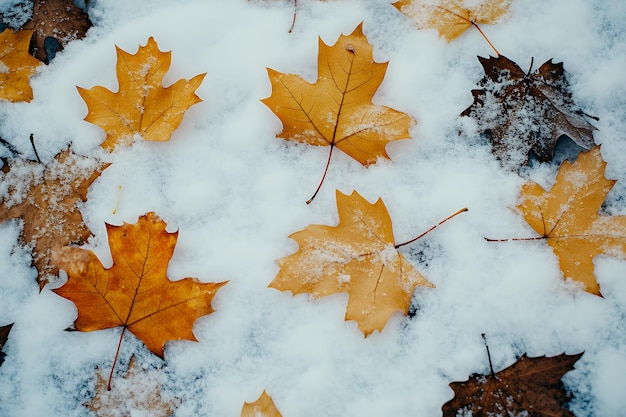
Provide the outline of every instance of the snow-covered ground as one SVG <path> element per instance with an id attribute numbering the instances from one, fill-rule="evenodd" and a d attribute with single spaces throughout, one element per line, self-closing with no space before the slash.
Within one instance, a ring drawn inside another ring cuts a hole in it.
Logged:
<path id="1" fill-rule="evenodd" d="M 104 224 L 134 223 L 139 215 L 155 210 L 180 237 L 167 274 L 174 280 L 190 276 L 209 282 L 230 280 L 213 301 L 216 312 L 197 321 L 194 330 L 199 342 L 169 342 L 165 349 L 165 392 L 182 399 L 174 416 L 238 416 L 244 401 L 254 401 L 266 388 L 285 417 L 328 416 L 436 416 L 453 394 L 447 384 L 490 370 L 481 334 L 486 333 L 496 370 L 508 366 L 524 353 L 533 356 L 586 352 L 563 381 L 575 397 L 570 406 L 577 416 L 626 416 L 626 261 L 600 257 L 594 262 L 604 298 L 586 294 L 562 279 L 556 258 L 544 242 L 487 243 L 482 237 L 528 237 L 534 234 L 514 209 L 521 184 L 530 178 L 549 188 L 565 155 L 577 154 L 566 142 L 559 145 L 556 163 L 533 164 L 518 175 L 501 169 L 486 144 L 476 137 L 459 136 L 459 113 L 472 103 L 471 91 L 483 75 L 477 57 L 494 53 L 475 29 L 449 44 L 431 30 L 420 31 L 385 0 L 300 0 L 294 32 L 288 34 L 294 5 L 291 1 L 199 0 L 95 0 L 90 13 L 94 25 L 84 40 L 74 42 L 32 78 L 35 99 L 30 103 L 0 103 L 0 136 L 27 154 L 30 150 L 29 135 L 33 132 L 41 159 L 49 160 L 71 141 L 77 153 L 96 155 L 113 163 L 93 185 L 81 211 L 95 236 L 88 244 L 108 267 L 111 263 Z M 286 236 L 311 224 L 337 224 L 335 189 L 348 193 L 355 189 L 372 203 L 381 196 L 389 210 L 398 243 L 412 238 L 463 206 L 469 210 L 401 251 L 437 288 L 418 290 L 413 297 L 414 317 L 393 316 L 383 331 L 364 339 L 354 322 L 344 322 L 347 294 L 315 300 L 266 288 L 279 270 L 275 261 L 296 251 L 297 245 Z M 0 224 L 0 326 L 15 321 L 0 374 L 0 416 L 90 416 L 83 404 L 93 396 L 96 368 L 110 369 L 121 329 L 85 333 L 64 331 L 76 317 L 75 305 L 46 289 L 39 294 L 28 251 L 16 244 L 21 223 L 13 221 Z M 575 99 L 588 113 L 600 116 L 595 137 L 608 164 L 607 177 L 619 180 L 606 201 L 605 213 L 626 215 L 626 2 L 619 0 L 513 0 L 508 20 L 482 28 L 501 53 L 527 69 L 532 56 L 536 65 L 551 59 L 565 62 Z M 410 114 L 419 123 L 410 130 L 413 138 L 388 145 L 392 160 L 366 168 L 339 151 L 335 153 L 324 186 L 312 204 L 306 205 L 322 174 L 329 149 L 290 143 L 276 137 L 282 123 L 260 100 L 272 93 L 266 67 L 316 80 L 318 35 L 329 45 L 361 23 L 378 61 L 389 61 L 388 73 L 373 101 Z M 75 87 L 102 85 L 116 91 L 114 44 L 133 54 L 152 35 L 164 51 L 172 50 L 172 65 L 164 84 L 204 72 L 208 73 L 197 93 L 204 101 L 189 110 L 169 143 L 140 142 L 109 155 L 100 149 L 104 131 L 82 120 L 87 110 Z M 127 332 L 118 369 L 122 373 L 132 354 L 144 368 L 164 364 Z M 122 190 L 114 213 L 119 185 Z"/>

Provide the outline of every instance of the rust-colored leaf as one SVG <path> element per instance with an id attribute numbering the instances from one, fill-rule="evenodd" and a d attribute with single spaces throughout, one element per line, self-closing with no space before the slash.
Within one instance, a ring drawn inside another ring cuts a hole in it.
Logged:
<path id="1" fill-rule="evenodd" d="M 3 351 L 4 345 L 6 344 L 10 332 L 14 323 L 9 324 L 4 326 L 0 326 L 0 366 L 4 362 L 5 354 Z"/>
<path id="2" fill-rule="evenodd" d="M 167 417 L 171 415 L 180 402 L 171 396 L 163 395 L 161 388 L 163 384 L 165 375 L 159 369 L 153 370 L 142 370 L 136 362 L 136 358 L 132 356 L 129 363 L 127 371 L 122 378 L 117 379 L 115 385 L 108 389 L 106 377 L 102 372 L 98 372 L 94 398 L 84 405 L 95 413 L 99 417 L 129 417 L 134 416 Z"/>
<path id="3" fill-rule="evenodd" d="M 481 88 L 472 91 L 474 103 L 460 114 L 464 116 L 469 116 L 477 120 L 479 130 L 487 135 L 492 147 L 492 151 L 505 167 L 515 169 L 527 163 L 531 150 L 541 162 L 552 160 L 557 140 L 564 134 L 585 150 L 595 146 L 593 135 L 595 128 L 587 120 L 588 116 L 574 103 L 565 71 L 562 63 L 555 64 L 550 59 L 533 72 L 525 72 L 514 62 L 503 56 L 479 59 L 485 71 L 485 75 L 479 84 Z"/>
<path id="4" fill-rule="evenodd" d="M 74 324 L 78 331 L 92 331 L 122 326 L 144 342 L 147 348 L 162 358 L 165 343 L 170 340 L 196 340 L 191 328 L 198 317 L 214 312 L 211 303 L 216 292 L 228 282 L 204 283 L 192 278 L 187 278 L 177 281 L 170 281 L 166 274 L 168 265 L 176 244 L 178 232 L 170 233 L 165 230 L 167 224 L 152 211 L 140 217 L 136 224 L 125 223 L 121 226 L 106 225 L 113 263 L 111 268 L 106 269 L 92 251 L 74 247 L 65 247 L 53 252 L 54 264 L 67 272 L 68 280 L 62 287 L 52 290 L 58 294 L 74 302 L 78 310 L 78 317 Z"/>
<path id="5" fill-rule="evenodd" d="M 22 30 L 15 32 L 9 29 L 5 29 L 0 35 L 0 98 L 12 102 L 30 102 L 33 98 L 33 92 L 29 83 L 30 77 L 42 63 L 28 53 L 30 40 L 33 34 L 33 30 Z"/>
<path id="6" fill-rule="evenodd" d="M 419 29 L 436 29 L 441 37 L 450 42 L 458 37 L 475 24 L 494 24 L 507 13 L 511 0 L 483 0 L 469 4 L 462 0 L 401 0 L 391 4 L 414 21 Z"/>
<path id="7" fill-rule="evenodd" d="M 56 53 L 57 46 L 61 49 L 70 42 L 75 40 L 84 38 L 87 31 L 92 25 L 88 14 L 84 12 L 81 8 L 76 6 L 72 0 L 35 0 L 33 3 L 33 11 L 31 19 L 24 23 L 22 29 L 34 30 L 34 35 L 31 42 L 31 53 L 38 59 L 47 63 L 52 59 L 48 52 Z M 50 46 L 46 45 L 47 42 Z"/>
<path id="8" fill-rule="evenodd" d="M 562 406 L 569 399 L 561 381 L 562 376 L 573 368 L 576 361 L 581 357 L 583 353 L 572 355 L 563 354 L 552 357 L 539 357 L 531 358 L 524 355 L 513 364 L 500 372 L 483 375 L 477 374 L 472 375 L 466 382 L 454 382 L 450 384 L 456 396 L 442 406 L 443 417 L 453 417 L 469 415 L 476 417 L 483 416 L 502 417 L 519 416 L 540 417 L 544 416 L 565 417 L 574 417 L 573 413 Z"/>
<path id="9" fill-rule="evenodd" d="M 602 158 L 599 146 L 590 151 L 581 153 L 575 162 L 565 161 L 560 168 L 553 186 L 548 192 L 537 183 L 530 181 L 523 185 L 521 192 L 521 202 L 517 207 L 526 221 L 547 243 L 554 251 L 559 260 L 560 267 L 565 277 L 581 283 L 586 291 L 601 296 L 599 285 L 595 279 L 593 259 L 602 254 L 626 259 L 626 216 L 616 216 L 600 215 L 599 211 L 606 196 L 616 181 L 605 179 L 604 174 L 606 164 Z"/>
<path id="10" fill-rule="evenodd" d="M 316 297 L 320 297 L 346 291 L 349 295 L 345 319 L 357 321 L 359 329 L 367 336 L 375 330 L 381 331 L 392 314 L 398 312 L 407 315 L 411 297 L 416 286 L 433 287 L 431 283 L 418 272 L 413 267 L 395 247 L 392 223 L 386 207 L 380 198 L 372 205 L 355 191 L 350 195 L 345 195 L 337 190 L 336 194 L 339 217 L 339 226 L 312 225 L 289 236 L 299 244 L 298 252 L 279 260 L 280 270 L 269 286 L 282 291 L 290 291 L 294 294 L 309 293 Z"/>
<path id="11" fill-rule="evenodd" d="M 241 417 L 282 417 L 281 413 L 277 409 L 271 397 L 264 390 L 258 399 L 253 403 L 249 403 L 245 402 L 242 408 Z"/>
<path id="12" fill-rule="evenodd" d="M 327 45 L 319 38 L 318 76 L 316 84 L 311 84 L 297 75 L 280 73 L 268 67 L 268 72 L 272 87 L 272 96 L 262 100 L 281 120 L 284 128 L 277 136 L 285 139 L 317 146 L 337 147 L 365 166 L 375 163 L 378 158 L 390 159 L 384 148 L 389 142 L 410 137 L 408 129 L 416 123 L 410 116 L 387 107 L 372 103 L 372 99 L 385 75 L 387 64 L 373 62 L 372 47 L 363 34 L 361 24 L 349 36 L 341 35 L 333 46 Z"/>
<path id="13" fill-rule="evenodd" d="M 116 47 L 117 55 L 116 71 L 119 84 L 119 91 L 115 93 L 100 85 L 87 90 L 77 86 L 79 93 L 87 105 L 89 110 L 85 120 L 101 127 L 106 132 L 106 140 L 100 145 L 107 150 L 112 150 L 118 145 L 129 145 L 138 137 L 153 141 L 169 141 L 172 132 L 178 128 L 186 111 L 193 105 L 202 101 L 194 92 L 200 86 L 206 73 L 197 75 L 188 81 L 181 79 L 165 89 L 162 85 L 162 81 L 170 66 L 171 60 L 171 52 L 161 52 L 154 38 L 150 37 L 145 46 L 140 46 L 136 54 L 132 55 Z"/>
<path id="14" fill-rule="evenodd" d="M 23 242 L 32 248 L 33 265 L 38 269 L 37 281 L 42 289 L 45 284 L 58 275 L 58 270 L 51 262 L 50 256 L 53 249 L 67 245 L 84 243 L 92 234 L 84 223 L 78 204 L 86 201 L 89 187 L 110 164 L 102 163 L 92 159 L 74 154 L 69 148 L 57 154 L 46 166 L 32 161 L 14 160 L 5 165 L 7 172 L 0 173 L 2 187 L 0 213 L 0 222 L 18 218 L 23 220 L 23 230 L 21 236 Z"/>

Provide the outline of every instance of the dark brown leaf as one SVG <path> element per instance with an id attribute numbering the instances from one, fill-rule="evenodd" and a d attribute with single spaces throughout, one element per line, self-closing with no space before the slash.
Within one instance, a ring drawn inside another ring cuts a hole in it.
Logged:
<path id="1" fill-rule="evenodd" d="M 563 386 L 561 379 L 564 374 L 573 369 L 575 362 L 581 357 L 583 353 L 572 355 L 563 354 L 552 357 L 542 357 L 528 358 L 525 353 L 516 363 L 497 373 L 485 375 L 474 374 L 465 382 L 454 382 L 450 384 L 455 393 L 455 397 L 443 405 L 442 409 L 444 417 L 455 417 L 459 415 L 502 417 L 518 416 L 522 415 L 530 417 L 574 417 L 573 413 L 562 407 L 568 399 L 568 395 Z"/>
<path id="2" fill-rule="evenodd" d="M 2 351 L 7 341 L 10 332 L 13 325 L 13 323 L 10 324 L 5 326 L 0 326 L 0 364 L 1 366 L 4 361 L 5 354 Z"/>
<path id="3" fill-rule="evenodd" d="M 514 62 L 503 56 L 486 58 L 478 57 L 486 74 L 479 83 L 480 89 L 472 90 L 474 101 L 472 105 L 462 112 L 460 116 L 470 116 L 477 121 L 479 131 L 487 134 L 492 146 L 492 151 L 505 168 L 516 169 L 528 162 L 531 149 L 540 161 L 545 162 L 552 159 L 557 140 L 564 134 L 585 150 L 594 147 L 593 131 L 597 129 L 587 121 L 588 116 L 574 103 L 565 71 L 562 63 L 555 64 L 550 59 L 533 72 L 532 68 L 526 73 Z"/>

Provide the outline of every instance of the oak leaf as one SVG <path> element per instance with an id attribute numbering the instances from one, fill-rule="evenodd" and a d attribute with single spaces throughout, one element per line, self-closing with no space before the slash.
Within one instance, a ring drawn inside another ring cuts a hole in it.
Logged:
<path id="1" fill-rule="evenodd" d="M 386 207 L 380 198 L 372 205 L 355 191 L 349 196 L 336 191 L 339 226 L 312 225 L 289 236 L 299 244 L 298 252 L 278 260 L 280 271 L 268 286 L 283 291 L 290 291 L 294 294 L 309 293 L 317 297 L 343 292 L 349 293 L 345 320 L 355 320 L 366 337 L 376 330 L 382 331 L 390 316 L 396 312 L 407 315 L 411 297 L 416 286 L 434 286 L 416 270 L 395 247 L 392 223 Z"/>
<path id="2" fill-rule="evenodd" d="M 515 170 L 529 161 L 529 151 L 533 151 L 539 161 L 545 162 L 552 159 L 557 140 L 564 134 L 585 150 L 594 147 L 593 131 L 597 129 L 586 120 L 587 116 L 573 101 L 566 73 L 561 62 L 556 64 L 549 60 L 532 73 L 532 63 L 528 72 L 524 72 L 516 63 L 503 56 L 486 58 L 478 57 L 486 74 L 479 83 L 481 88 L 472 90 L 474 101 L 471 106 L 462 112 L 460 116 L 470 116 L 477 121 L 479 131 L 484 132 L 491 143 L 492 151 L 505 167 Z"/>
<path id="3" fill-rule="evenodd" d="M 76 88 L 88 107 L 88 113 L 84 120 L 100 126 L 106 132 L 106 140 L 100 145 L 107 150 L 111 150 L 118 145 L 129 145 L 138 137 L 152 141 L 169 141 L 172 132 L 178 128 L 186 111 L 193 105 L 202 101 L 194 92 L 201 85 L 206 73 L 200 74 L 187 81 L 182 79 L 167 87 L 163 87 L 162 81 L 170 67 L 171 59 L 171 52 L 161 52 L 154 38 L 150 37 L 145 46 L 140 46 L 136 54 L 129 54 L 116 46 L 117 56 L 116 72 L 120 90 L 115 93 L 102 86 L 96 86 L 90 89 Z"/>
<path id="4" fill-rule="evenodd" d="M 251 403 L 245 402 L 242 408 L 241 417 L 282 417 L 282 414 L 278 410 L 275 405 L 271 397 L 264 391 L 260 396 L 255 402 Z"/>
<path id="5" fill-rule="evenodd" d="M 390 108 L 372 103 L 373 98 L 385 75 L 387 64 L 373 61 L 372 46 L 363 34 L 361 23 L 349 36 L 341 35 L 333 46 L 328 46 L 319 38 L 318 67 L 318 79 L 313 85 L 297 75 L 280 73 L 272 69 L 267 69 L 272 87 L 272 95 L 262 100 L 281 120 L 284 128 L 277 136 L 285 139 L 317 146 L 330 146 L 329 162 L 335 146 L 365 166 L 375 163 L 378 158 L 390 159 L 384 147 L 390 142 L 410 137 L 408 129 L 416 123 L 410 116 Z"/>
<path id="6" fill-rule="evenodd" d="M 105 268 L 94 253 L 89 250 L 67 246 L 53 252 L 54 265 L 67 272 L 68 280 L 62 287 L 52 290 L 57 294 L 74 302 L 78 310 L 78 317 L 73 325 L 80 331 L 92 331 L 123 326 L 122 337 L 126 329 L 142 341 L 150 351 L 162 358 L 165 343 L 170 340 L 186 340 L 197 341 L 191 329 L 198 317 L 214 312 L 211 304 L 216 292 L 228 282 L 203 283 L 192 277 L 173 282 L 168 279 L 166 272 L 176 244 L 178 232 L 169 233 L 165 229 L 167 224 L 152 211 L 138 218 L 137 224 L 125 223 L 121 226 L 106 225 L 113 263 L 111 268 Z"/>
<path id="7" fill-rule="evenodd" d="M 15 32 L 9 29 L 5 29 L 0 35 L 0 99 L 4 99 L 12 102 L 30 102 L 33 98 L 33 92 L 29 82 L 30 76 L 35 73 L 37 67 L 41 65 L 40 61 L 28 54 L 30 40 L 33 34 L 33 30 L 22 30 Z"/>
<path id="8" fill-rule="evenodd" d="M 441 37 L 445 38 L 449 42 L 453 41 L 471 27 L 477 24 L 494 24 L 507 13 L 511 0 L 493 0 L 474 2 L 466 5 L 463 0 L 401 0 L 391 4 L 414 21 L 419 29 L 436 29 Z"/>
<path id="9" fill-rule="evenodd" d="M 84 223 L 79 207 L 79 202 L 86 202 L 89 187 L 110 164 L 74 154 L 69 148 L 60 152 L 46 165 L 31 161 L 16 159 L 5 165 L 6 171 L 0 173 L 1 183 L 1 199 L 0 222 L 18 218 L 23 220 L 23 229 L 21 235 L 23 242 L 32 248 L 33 264 L 38 272 L 37 280 L 41 289 L 51 280 L 58 275 L 58 270 L 52 263 L 50 258 L 52 250 L 66 245 L 83 243 L 91 236 L 91 232 Z"/>
<path id="10" fill-rule="evenodd" d="M 604 178 L 605 164 L 602 158 L 599 146 L 590 151 L 581 153 L 575 162 L 566 161 L 561 165 L 554 184 L 548 192 L 538 184 L 529 180 L 521 189 L 521 202 L 517 207 L 524 219 L 547 243 L 553 250 L 557 257 L 564 276 L 582 284 L 587 292 L 601 296 L 599 284 L 595 280 L 593 258 L 602 254 L 626 259 L 626 216 L 616 216 L 600 215 L 599 211 L 606 196 L 616 181 Z"/>
<path id="11" fill-rule="evenodd" d="M 0 326 L 0 366 L 4 362 L 5 354 L 3 351 L 4 345 L 6 344 L 10 332 L 14 323 L 9 324 L 4 326 Z"/>
<path id="12" fill-rule="evenodd" d="M 581 357 L 583 353 L 572 355 L 563 354 L 552 357 L 540 357 L 530 358 L 525 354 L 513 364 L 499 372 L 485 375 L 477 374 L 472 375 L 466 382 L 454 382 L 450 384 L 456 396 L 442 406 L 443 417 L 456 417 L 460 415 L 503 417 L 518 416 L 540 417 L 547 416 L 574 417 L 573 413 L 561 406 L 568 400 L 568 395 L 563 386 L 561 379 L 564 374 L 573 369 L 575 362 Z"/>
<path id="13" fill-rule="evenodd" d="M 34 30 L 34 35 L 31 41 L 31 53 L 38 59 L 47 63 L 52 59 L 58 48 L 62 48 L 72 41 L 84 38 L 87 31 L 92 25 L 88 14 L 79 7 L 75 5 L 73 1 L 63 0 L 46 0 L 42 1 L 34 1 L 33 6 L 32 17 L 22 25 L 22 29 Z"/>
<path id="14" fill-rule="evenodd" d="M 134 355 L 129 362 L 127 371 L 122 378 L 117 379 L 116 384 L 109 389 L 106 378 L 98 371 L 94 397 L 84 405 L 95 413 L 99 417 L 116 417 L 142 415 L 153 417 L 167 417 L 171 415 L 180 402 L 172 396 L 164 395 L 161 390 L 165 377 L 160 369 L 150 370 L 142 370 L 138 364 Z"/>

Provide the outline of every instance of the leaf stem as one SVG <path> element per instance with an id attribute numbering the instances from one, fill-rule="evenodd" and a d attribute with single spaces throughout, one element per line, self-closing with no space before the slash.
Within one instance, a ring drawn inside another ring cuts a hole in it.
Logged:
<path id="1" fill-rule="evenodd" d="M 314 193 L 309 200 L 305 201 L 307 205 L 311 203 L 318 193 L 319 192 L 327 174 L 332 155 L 334 147 L 335 147 L 334 144 L 331 144 L 327 162 L 326 165 L 322 178 L 317 188 Z"/>
<path id="2" fill-rule="evenodd" d="M 13 157 L 17 156 L 19 153 L 18 151 L 11 143 L 0 137 L 0 144 L 1 144 L 11 153 Z"/>
<path id="3" fill-rule="evenodd" d="M 414 242 L 427 234 L 439 226 L 461 213 L 468 211 L 468 208 L 463 208 L 442 220 L 438 223 L 427 230 L 418 236 L 408 241 L 398 244 L 397 243 L 394 247 L 397 249 L 403 246 Z"/>
<path id="4" fill-rule="evenodd" d="M 488 242 L 498 242 L 519 241 L 527 241 L 542 240 L 547 238 L 547 236 L 536 236 L 538 237 L 517 238 L 494 239 L 493 239 L 485 237 L 483 238 Z"/>
<path id="5" fill-rule="evenodd" d="M 126 330 L 126 326 L 124 326 L 121 333 L 120 338 L 115 356 L 109 377 L 107 387 L 107 391 L 111 391 L 111 384 L 112 378 L 117 360 L 119 355 L 120 350 L 123 338 L 124 335 Z"/>
<path id="6" fill-rule="evenodd" d="M 42 162 L 38 154 L 34 141 L 34 136 L 32 132 L 30 135 L 30 142 L 32 147 L 34 151 L 37 162 L 41 164 Z"/>
<path id="7" fill-rule="evenodd" d="M 295 0 L 293 1 L 294 5 L 294 7 L 293 20 L 290 28 L 288 32 L 288 33 L 292 33 L 293 30 L 295 25 L 296 20 L 297 8 L 297 0 Z"/>
<path id="8" fill-rule="evenodd" d="M 495 52 L 496 53 L 499 58 L 501 55 L 499 52 L 487 37 L 483 31 L 481 29 L 477 23 L 471 20 L 470 19 L 471 24 L 476 28 L 486 41 Z"/>
<path id="9" fill-rule="evenodd" d="M 494 370 L 490 353 L 489 347 L 487 343 L 486 336 L 483 332 L 481 335 L 484 341 L 484 344 L 487 352 L 490 369 L 490 371 L 492 378 L 496 379 L 496 376 Z"/>

